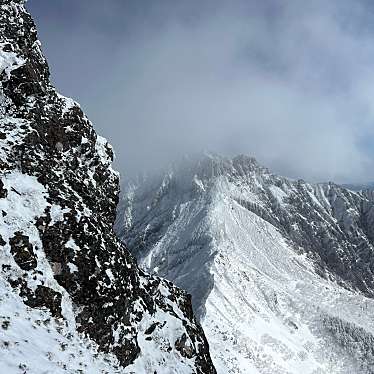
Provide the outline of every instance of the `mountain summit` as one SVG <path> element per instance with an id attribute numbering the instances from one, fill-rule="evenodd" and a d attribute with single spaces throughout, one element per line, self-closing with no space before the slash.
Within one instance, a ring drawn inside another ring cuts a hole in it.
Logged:
<path id="1" fill-rule="evenodd" d="M 217 371 L 221 374 L 232 373 L 291 373 L 295 374 L 374 373 L 374 276 L 374 194 L 372 190 L 353 192 L 332 183 L 310 184 L 300 180 L 296 181 L 273 174 L 250 157 L 240 156 L 232 159 L 207 155 L 197 160 L 190 160 L 155 177 L 147 178 L 129 187 L 120 206 L 120 217 L 115 228 L 143 267 L 149 271 L 174 282 L 192 293 L 194 307 L 206 332 Z"/>
<path id="2" fill-rule="evenodd" d="M 136 261 L 116 237 L 112 228 L 115 218 L 119 187 L 118 174 L 111 169 L 113 154 L 111 146 L 97 134 L 77 103 L 58 94 L 49 81 L 49 69 L 41 50 L 33 20 L 24 8 L 24 0 L 0 0 L 0 27 L 0 314 L 0 373 L 77 373 L 215 373 L 209 354 L 209 348 L 203 332 L 193 315 L 190 297 L 168 281 L 148 275 L 138 268 Z"/>

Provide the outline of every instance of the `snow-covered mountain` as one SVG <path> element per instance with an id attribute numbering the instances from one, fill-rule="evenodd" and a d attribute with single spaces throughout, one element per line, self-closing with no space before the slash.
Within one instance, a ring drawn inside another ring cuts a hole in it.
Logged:
<path id="1" fill-rule="evenodd" d="M 0 0 L 0 373 L 149 373 L 166 374 L 215 373 L 209 354 L 208 344 L 201 328 L 194 318 L 190 297 L 168 281 L 144 273 L 122 243 L 116 237 L 113 230 L 119 188 L 118 175 L 110 167 L 114 153 L 106 140 L 98 136 L 77 103 L 58 94 L 49 82 L 49 69 L 41 50 L 33 20 L 25 9 L 23 0 Z"/>
<path id="2" fill-rule="evenodd" d="M 219 374 L 235 373 L 350 374 L 374 373 L 374 246 L 374 191 L 352 192 L 332 183 L 314 185 L 277 176 L 262 167 L 252 158 L 242 156 L 231 159 L 208 155 L 196 160 L 190 159 L 159 176 L 146 178 L 128 187 L 120 207 L 120 216 L 116 224 L 116 230 L 145 269 L 174 282 L 192 294 L 194 307 L 199 316 L 209 341 L 213 360 Z"/>
<path id="3" fill-rule="evenodd" d="M 351 190 L 356 191 L 369 190 L 373 190 L 374 188 L 374 182 L 368 182 L 370 183 L 360 184 L 343 184 L 343 188 L 344 187 Z"/>

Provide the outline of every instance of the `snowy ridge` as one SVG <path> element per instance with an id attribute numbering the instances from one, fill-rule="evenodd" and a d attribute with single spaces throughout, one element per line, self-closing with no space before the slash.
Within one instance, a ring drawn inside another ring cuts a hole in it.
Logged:
<path id="1" fill-rule="evenodd" d="M 372 274 L 373 250 L 373 192 L 356 193 L 332 184 L 311 185 L 302 181 L 294 181 L 274 175 L 256 163 L 254 159 L 242 156 L 232 160 L 214 156 L 206 156 L 171 169 L 164 175 L 146 180 L 133 186 L 121 205 L 121 219 L 117 220 L 117 230 L 142 265 L 148 270 L 172 280 L 192 293 L 194 306 L 206 331 L 217 373 L 264 373 L 351 374 L 374 373 L 374 310 Z"/>
<path id="2" fill-rule="evenodd" d="M 204 332 L 194 317 L 190 297 L 170 282 L 144 273 L 113 231 L 119 188 L 118 174 L 112 170 L 113 150 L 106 140 L 96 134 L 91 124 L 76 102 L 57 93 L 49 80 L 49 67 L 41 51 L 33 20 L 25 9 L 23 0 L 0 0 L 0 277 L 0 372 L 13 373 L 26 372 L 30 373 L 83 372 L 183 374 L 198 373 L 215 373 Z"/>

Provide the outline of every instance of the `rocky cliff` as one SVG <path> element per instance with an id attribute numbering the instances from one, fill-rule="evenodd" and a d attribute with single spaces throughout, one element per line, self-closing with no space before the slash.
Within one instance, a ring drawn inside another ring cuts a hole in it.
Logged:
<path id="1" fill-rule="evenodd" d="M 50 82 L 48 65 L 42 53 L 34 22 L 26 10 L 22 0 L 0 0 L 0 236 L 1 290 L 0 313 L 6 324 L 1 337 L 8 355 L 15 356 L 23 334 L 17 323 L 26 323 L 6 308 L 10 298 L 30 322 L 32 318 L 26 313 L 42 313 L 49 315 L 78 339 L 90 339 L 100 352 L 109 353 L 126 372 L 147 373 L 215 373 L 209 354 L 208 344 L 201 328 L 193 316 L 190 297 L 167 281 L 146 274 L 138 268 L 136 261 L 116 237 L 112 229 L 115 217 L 119 188 L 119 175 L 110 168 L 114 153 L 106 140 L 98 136 L 77 103 L 58 94 Z M 7 372 L 19 371 L 16 359 L 8 361 Z M 33 372 L 38 372 L 38 362 L 22 363 Z M 56 327 L 52 328 L 58 339 L 63 339 L 63 331 Z M 57 358 L 61 349 L 49 347 Z M 37 344 L 29 338 L 31 345 Z"/>

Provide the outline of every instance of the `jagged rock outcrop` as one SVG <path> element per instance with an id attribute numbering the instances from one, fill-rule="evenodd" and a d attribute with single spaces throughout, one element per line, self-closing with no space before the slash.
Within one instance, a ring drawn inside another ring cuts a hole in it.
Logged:
<path id="1" fill-rule="evenodd" d="M 77 103 L 58 94 L 50 82 L 48 65 L 42 53 L 33 20 L 26 10 L 22 0 L 0 0 L 0 248 L 1 276 L 26 305 L 33 308 L 45 308 L 55 317 L 76 325 L 76 331 L 93 340 L 101 351 L 116 355 L 122 366 L 139 373 L 215 373 L 209 354 L 208 344 L 201 327 L 194 319 L 190 297 L 167 281 L 146 274 L 138 268 L 135 260 L 116 237 L 112 228 L 116 213 L 119 189 L 119 175 L 110 168 L 113 157 L 112 147 L 97 134 Z"/>
<path id="2" fill-rule="evenodd" d="M 374 240 L 374 195 L 372 190 L 354 192 L 332 183 L 314 184 L 287 179 L 273 174 L 250 157 L 241 156 L 230 159 L 217 156 L 207 155 L 197 159 L 191 159 L 172 168 L 165 173 L 142 180 L 129 187 L 120 206 L 120 216 L 116 225 L 116 230 L 145 268 L 182 286 L 192 294 L 194 307 L 206 331 L 218 373 L 301 373 L 374 373 L 374 355 L 367 348 L 374 339 L 374 299 Z"/>

